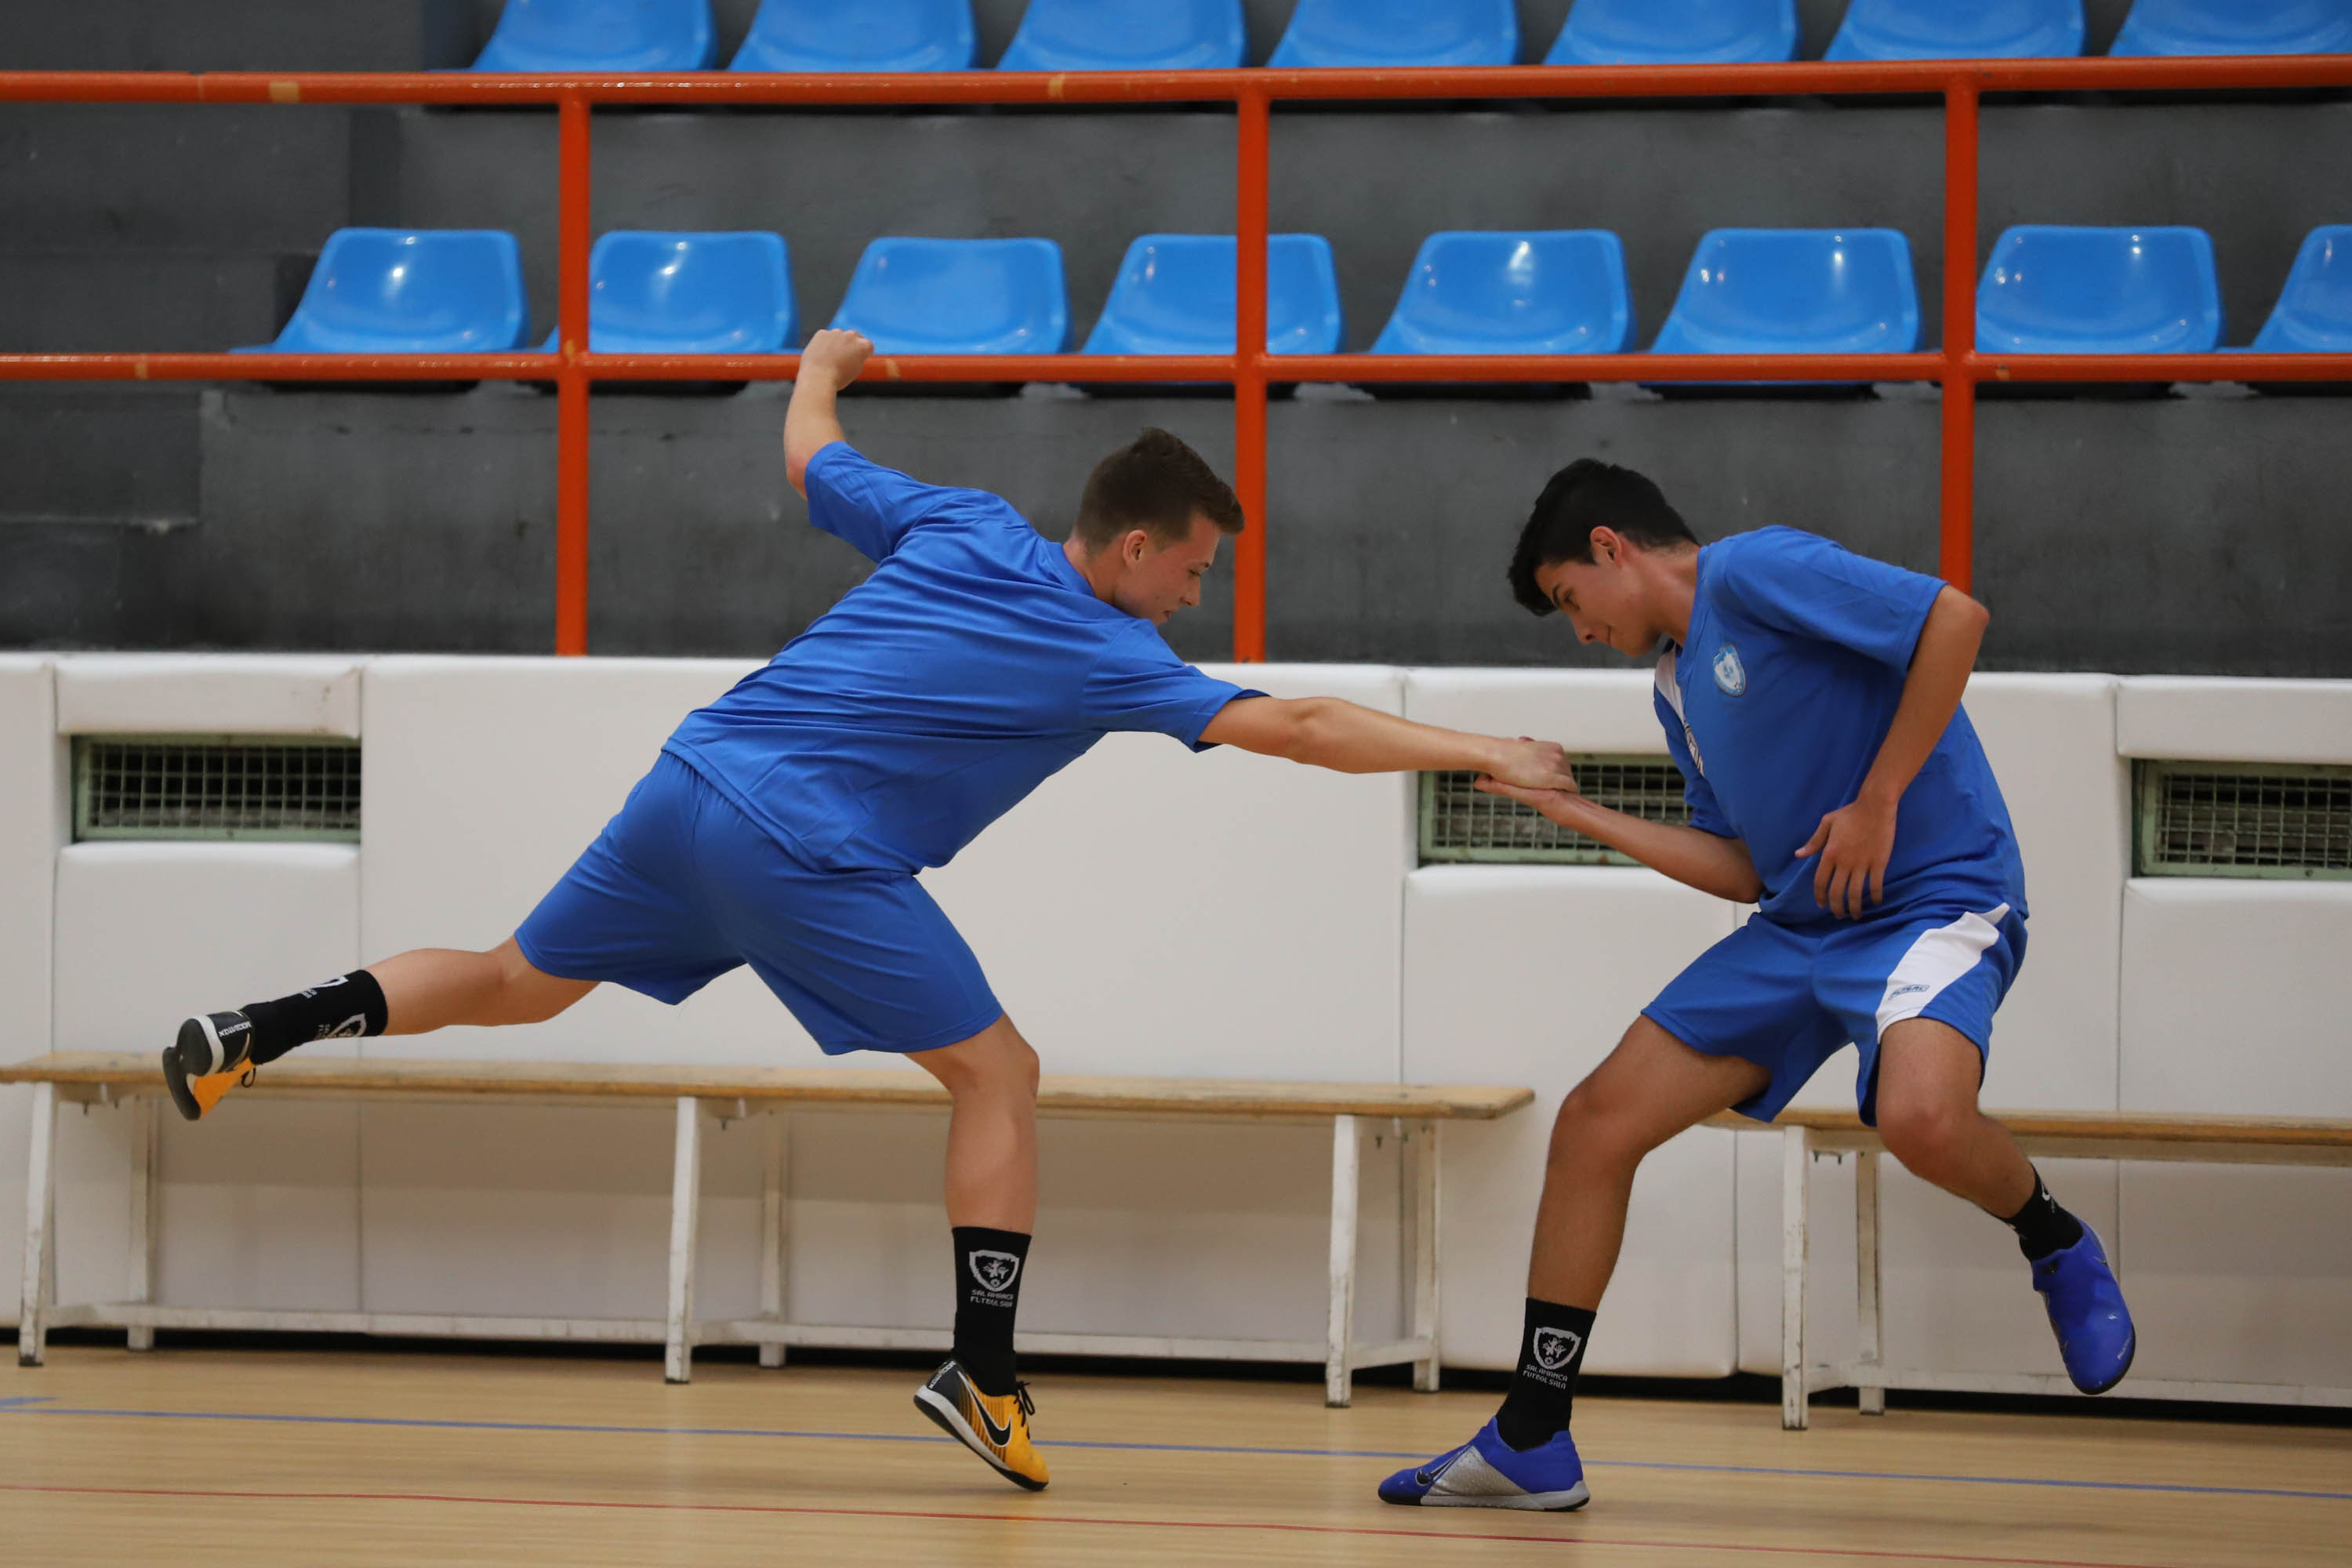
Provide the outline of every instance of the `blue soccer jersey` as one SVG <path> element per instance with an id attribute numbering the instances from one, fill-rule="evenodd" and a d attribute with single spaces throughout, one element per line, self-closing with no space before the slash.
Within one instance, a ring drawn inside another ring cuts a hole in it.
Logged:
<path id="1" fill-rule="evenodd" d="M 1230 700 L 1259 694 L 1209 677 L 1178 658 L 1151 625 L 1098 599 L 1063 553 L 1001 498 L 982 491 L 927 486 L 834 442 L 811 459 L 804 479 L 812 522 L 875 559 L 878 568 L 765 666 L 681 724 L 666 746 L 806 863 L 819 869 L 914 870 L 945 864 L 985 826 L 1112 731 L 1159 731 L 1200 749 L 1200 732 Z"/>
<path id="2" fill-rule="evenodd" d="M 1765 888 L 1761 913 L 1777 923 L 1802 925 L 1833 920 L 1813 895 L 1814 858 L 1795 858 L 1827 814 L 1853 803 L 1890 728 L 1917 641 L 1941 582 L 1851 552 L 1825 538 L 1774 526 L 1703 547 L 1687 638 L 1659 659 L 1654 704 L 1685 785 L 1694 826 L 1744 841 Z M 1901 800 L 1883 903 L 1870 905 L 1865 919 L 1887 919 L 1933 903 L 2025 912 L 2023 871 L 2008 810 L 1966 710 L 1958 711 Z"/>

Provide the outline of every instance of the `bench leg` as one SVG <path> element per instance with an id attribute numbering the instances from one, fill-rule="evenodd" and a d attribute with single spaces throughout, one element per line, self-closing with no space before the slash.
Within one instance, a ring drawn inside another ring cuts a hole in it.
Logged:
<path id="1" fill-rule="evenodd" d="M 1439 1288 L 1441 1258 L 1438 1211 L 1440 1193 L 1440 1122 L 1425 1121 L 1412 1125 L 1407 1135 L 1412 1212 L 1413 1247 L 1411 1259 L 1412 1302 L 1410 1337 L 1428 1342 L 1428 1356 L 1413 1363 L 1413 1386 L 1417 1392 L 1436 1393 L 1440 1384 L 1439 1336 Z"/>
<path id="2" fill-rule="evenodd" d="M 1350 1114 L 1334 1117 L 1329 1270 L 1329 1297 L 1327 1330 L 1326 1405 L 1343 1408 L 1350 1404 L 1359 1185 L 1359 1120 Z"/>
<path id="3" fill-rule="evenodd" d="M 126 1300 L 144 1305 L 153 1301 L 160 1187 L 160 1127 L 157 1099 L 142 1094 L 125 1102 L 132 1119 L 130 1155 L 131 1173 L 131 1215 Z M 131 1352 L 151 1352 L 155 1342 L 152 1326 L 135 1326 L 126 1330 L 126 1347 Z"/>
<path id="4" fill-rule="evenodd" d="M 46 1314 L 54 1299 L 56 1087 L 50 1082 L 35 1084 L 26 1187 L 26 1225 L 24 1247 L 18 1352 L 20 1366 L 40 1366 L 46 1357 Z"/>
<path id="5" fill-rule="evenodd" d="M 1875 1371 L 1883 1363 L 1879 1188 L 1880 1155 L 1877 1151 L 1862 1151 L 1857 1153 L 1855 1179 L 1857 1316 L 1860 1366 Z M 1858 1390 L 1859 1411 L 1864 1415 L 1883 1415 L 1886 1407 L 1885 1388 L 1865 1386 Z"/>
<path id="6" fill-rule="evenodd" d="M 665 1375 L 668 1384 L 688 1383 L 695 1325 L 694 1306 L 695 1247 L 698 1220 L 700 1111 L 699 1100 L 688 1095 L 677 1100 L 670 1244 Z"/>
<path id="7" fill-rule="evenodd" d="M 772 1110 L 766 1114 L 765 1162 L 762 1194 L 762 1247 L 760 1306 L 762 1318 L 778 1324 L 784 1321 L 787 1289 L 790 1126 L 784 1112 Z M 785 1363 L 787 1348 L 779 1342 L 759 1346 L 758 1362 L 762 1368 L 781 1368 Z"/>
<path id="8" fill-rule="evenodd" d="M 1782 1137 L 1783 1300 L 1782 1413 L 1784 1430 L 1804 1430 L 1809 1425 L 1807 1342 L 1805 1319 L 1808 1254 L 1806 1185 L 1810 1158 L 1809 1131 L 1801 1126 L 1785 1127 Z"/>

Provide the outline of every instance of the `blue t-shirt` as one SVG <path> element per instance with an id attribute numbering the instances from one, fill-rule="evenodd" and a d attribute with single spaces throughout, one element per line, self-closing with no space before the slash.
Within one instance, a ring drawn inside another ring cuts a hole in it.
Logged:
<path id="1" fill-rule="evenodd" d="M 1914 650 L 1942 582 L 1850 552 L 1826 538 L 1774 526 L 1703 547 L 1686 642 L 1659 658 L 1654 705 L 1685 783 L 1694 826 L 1745 843 L 1766 889 L 1760 912 L 1791 926 L 1835 920 L 1813 896 L 1817 858 L 1794 858 L 1826 815 L 1853 803 L 1887 734 L 1902 694 Z M 2005 803 L 1964 708 L 1953 719 L 1901 799 L 1883 903 L 1866 904 L 1865 920 L 1895 916 L 1930 902 L 1958 902 L 1980 912 L 2001 903 L 2025 913 L 2023 868 Z"/>
<path id="2" fill-rule="evenodd" d="M 916 869 L 944 865 L 984 827 L 1112 731 L 1159 731 L 1201 750 L 1200 732 L 1230 700 L 1259 694 L 1212 678 L 1179 659 L 1152 626 L 1097 598 L 1064 554 L 1001 498 L 982 491 L 927 486 L 834 442 L 813 458 L 804 475 L 811 521 L 877 561 L 877 570 L 761 669 L 683 721 L 666 745 L 803 860 L 819 869 Z"/>

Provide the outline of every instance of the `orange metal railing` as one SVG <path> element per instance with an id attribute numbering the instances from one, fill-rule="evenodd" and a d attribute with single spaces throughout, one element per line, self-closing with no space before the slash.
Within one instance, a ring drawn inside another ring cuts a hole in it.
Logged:
<path id="1" fill-rule="evenodd" d="M 1252 524 L 1237 542 L 1234 657 L 1246 662 L 1265 658 L 1266 392 L 1267 382 L 1934 381 L 1942 386 L 1940 572 L 1965 590 L 1972 580 L 1975 387 L 1979 382 L 2352 381 L 2352 355 L 1995 356 L 1974 348 L 1979 102 L 1984 93 L 2284 89 L 2352 86 L 2352 56 L 1582 68 L 1533 67 L 1366 70 L 798 76 L 706 73 L 662 77 L 0 71 L 0 102 L 217 103 L 556 106 L 560 122 L 556 652 L 587 651 L 590 392 L 593 380 L 791 379 L 798 355 L 610 355 L 587 351 L 592 111 L 597 104 L 703 106 L 760 104 L 940 106 L 1233 103 L 1237 112 L 1238 349 L 1230 355 L 1165 357 L 1063 355 L 878 357 L 866 378 L 907 382 L 1230 382 L 1235 400 L 1235 487 Z M 1939 351 L 1885 355 L 1269 356 L 1264 349 L 1271 105 L 1279 100 L 1650 99 L 1890 94 L 1936 96 L 1945 108 L 1944 310 Z M 75 379 L 335 381 L 549 378 L 548 355 L 515 352 L 464 355 L 0 354 L 0 380 Z"/>

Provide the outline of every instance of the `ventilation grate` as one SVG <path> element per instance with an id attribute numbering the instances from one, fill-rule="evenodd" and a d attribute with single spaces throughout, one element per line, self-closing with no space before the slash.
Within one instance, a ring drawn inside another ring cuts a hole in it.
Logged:
<path id="1" fill-rule="evenodd" d="M 74 753 L 76 839 L 244 839 L 355 841 L 360 837 L 362 766 L 359 742 L 328 738 L 158 737 L 77 737 Z"/>
<path id="2" fill-rule="evenodd" d="M 1469 772 L 1433 772 L 1421 774 L 1420 858 L 1422 863 L 1499 863 L 1631 865 L 1633 860 L 1582 835 L 1559 826 L 1516 801 L 1475 791 Z M 1582 755 L 1570 758 L 1581 792 L 1598 804 L 1653 821 L 1686 825 L 1689 818 L 1683 777 L 1671 760 L 1655 756 Z"/>
<path id="3" fill-rule="evenodd" d="M 2352 766 L 2145 762 L 2139 763 L 2137 873 L 2145 876 L 2307 879 L 2352 879 Z"/>

